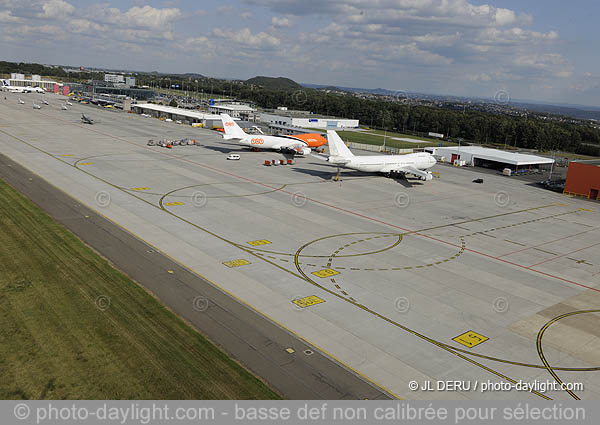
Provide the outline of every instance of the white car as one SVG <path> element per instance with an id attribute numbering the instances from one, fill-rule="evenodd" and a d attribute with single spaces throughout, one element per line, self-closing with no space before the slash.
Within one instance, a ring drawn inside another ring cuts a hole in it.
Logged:
<path id="1" fill-rule="evenodd" d="M 239 154 L 231 154 L 225 159 L 230 160 L 240 160 L 240 158 L 241 158 Z"/>

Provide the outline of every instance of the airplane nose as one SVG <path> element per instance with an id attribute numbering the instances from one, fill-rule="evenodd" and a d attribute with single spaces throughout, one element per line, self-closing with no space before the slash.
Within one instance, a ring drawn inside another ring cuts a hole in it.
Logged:
<path id="1" fill-rule="evenodd" d="M 430 156 L 429 161 L 429 166 L 432 167 L 437 163 L 436 159 L 432 156 Z"/>

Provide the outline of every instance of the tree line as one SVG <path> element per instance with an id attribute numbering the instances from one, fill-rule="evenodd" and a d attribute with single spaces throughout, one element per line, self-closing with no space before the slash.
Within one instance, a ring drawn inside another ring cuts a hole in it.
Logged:
<path id="1" fill-rule="evenodd" d="M 249 101 L 263 108 L 274 109 L 280 106 L 309 111 L 319 114 L 359 120 L 362 125 L 412 134 L 434 132 L 443 134 L 452 141 L 462 140 L 466 142 L 501 145 L 545 151 L 558 150 L 596 156 L 600 156 L 600 130 L 590 125 L 570 119 L 544 119 L 541 114 L 531 112 L 525 117 L 478 111 L 460 111 L 434 106 L 412 105 L 400 102 L 392 102 L 381 99 L 365 99 L 346 94 L 335 93 L 314 89 L 276 89 L 248 83 L 243 81 L 230 81 L 206 77 L 198 78 L 184 78 L 180 75 L 144 74 L 136 74 L 138 86 L 162 79 L 173 85 L 178 84 L 181 89 L 193 92 L 202 90 L 206 94 L 210 93 L 216 97 L 220 95 L 231 95 L 239 99 Z M 69 73 L 58 67 L 48 67 L 38 64 L 13 63 L 0 61 L 0 73 L 19 72 L 29 74 L 50 75 L 77 80 L 102 78 L 102 73 L 94 72 Z"/>

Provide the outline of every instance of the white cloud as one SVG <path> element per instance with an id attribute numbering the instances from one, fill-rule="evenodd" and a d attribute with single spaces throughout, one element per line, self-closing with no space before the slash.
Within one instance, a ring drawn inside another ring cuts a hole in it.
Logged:
<path id="1" fill-rule="evenodd" d="M 69 16 L 75 11 L 75 7 L 69 3 L 62 0 L 47 0 L 42 4 L 42 8 L 43 12 L 38 15 L 43 18 L 58 19 L 63 19 Z"/>
<path id="2" fill-rule="evenodd" d="M 291 25 L 290 19 L 286 17 L 280 17 L 274 16 L 271 21 L 273 26 L 277 28 L 288 27 L 292 26 Z"/>
<path id="3" fill-rule="evenodd" d="M 160 29 L 170 25 L 173 21 L 181 16 L 180 10 L 176 8 L 157 9 L 147 5 L 142 7 L 133 7 L 121 15 L 121 20 L 123 20 L 129 25 L 133 25 L 141 27 L 146 27 L 156 29 Z"/>
<path id="4" fill-rule="evenodd" d="M 470 74 L 466 76 L 467 80 L 475 82 L 488 82 L 492 80 L 491 76 L 485 73 L 481 73 L 479 74 Z"/>
<path id="5" fill-rule="evenodd" d="M 233 6 L 231 5 L 225 5 L 221 6 L 216 9 L 217 13 L 222 14 L 229 14 L 233 12 L 234 10 Z"/>
<path id="6" fill-rule="evenodd" d="M 24 25 L 13 28 L 11 32 L 14 34 L 24 35 L 37 34 L 53 35 L 58 36 L 64 35 L 64 31 L 58 27 L 53 25 L 44 25 L 38 26 Z"/>
<path id="7" fill-rule="evenodd" d="M 214 36 L 228 40 L 244 46 L 256 48 L 269 47 L 275 47 L 280 45 L 281 41 L 280 39 L 264 32 L 253 34 L 249 28 L 244 28 L 238 31 L 228 31 L 217 28 L 211 32 Z"/>
<path id="8" fill-rule="evenodd" d="M 18 17 L 12 15 L 11 11 L 0 11 L 0 22 L 5 23 L 17 23 L 22 21 L 22 19 Z"/>

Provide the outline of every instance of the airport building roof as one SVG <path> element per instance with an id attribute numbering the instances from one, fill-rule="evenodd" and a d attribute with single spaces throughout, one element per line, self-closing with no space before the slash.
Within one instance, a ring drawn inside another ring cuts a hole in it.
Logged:
<path id="1" fill-rule="evenodd" d="M 460 147 L 452 147 L 426 148 L 426 150 L 433 151 L 434 154 L 448 156 L 452 154 L 459 154 L 462 159 L 466 159 L 468 163 L 470 159 L 477 159 L 502 163 L 518 166 L 533 165 L 551 164 L 555 161 L 553 159 L 536 155 L 505 151 L 497 149 L 487 148 L 479 146 L 462 146 Z"/>
<path id="2" fill-rule="evenodd" d="M 239 104 L 224 104 L 222 105 L 212 105 L 211 104 L 210 109 L 217 109 L 225 111 L 250 112 L 256 111 L 256 109 L 247 105 Z"/>
<path id="3" fill-rule="evenodd" d="M 131 107 L 140 109 L 154 111 L 177 115 L 199 120 L 212 119 L 219 120 L 222 118 L 218 115 L 200 112 L 179 108 L 163 105 L 153 104 L 136 104 Z"/>

